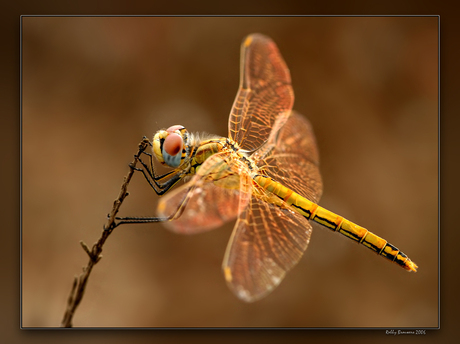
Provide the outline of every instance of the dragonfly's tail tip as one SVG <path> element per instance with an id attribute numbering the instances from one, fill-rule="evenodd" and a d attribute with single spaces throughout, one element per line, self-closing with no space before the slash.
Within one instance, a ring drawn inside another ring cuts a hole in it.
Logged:
<path id="1" fill-rule="evenodd" d="M 410 261 L 406 262 L 406 267 L 405 265 L 406 270 L 410 271 L 417 272 L 418 266 L 413 262 L 409 260 Z"/>

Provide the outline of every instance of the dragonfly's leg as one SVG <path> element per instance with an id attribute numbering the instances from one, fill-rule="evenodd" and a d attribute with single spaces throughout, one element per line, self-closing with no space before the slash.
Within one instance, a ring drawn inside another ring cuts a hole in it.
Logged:
<path id="1" fill-rule="evenodd" d="M 149 160 L 149 166 L 146 165 L 138 156 L 138 160 L 148 172 L 152 179 L 156 181 L 160 180 L 171 175 L 171 174 L 175 173 L 175 170 L 166 173 L 162 175 L 157 176 L 155 172 L 153 161 L 153 157 L 151 153 L 148 153 L 144 151 L 142 153 L 148 156 Z"/>
<path id="2" fill-rule="evenodd" d="M 167 177 L 177 172 L 175 171 L 177 170 L 173 170 L 162 175 L 158 176 L 157 176 L 153 167 L 151 154 L 147 153 L 144 152 L 144 154 L 148 155 L 150 160 L 150 167 L 146 164 L 139 158 L 138 159 L 138 160 L 142 165 L 149 175 L 154 181 L 158 181 Z"/>
<path id="3" fill-rule="evenodd" d="M 145 178 L 151 187 L 157 195 L 162 195 L 168 191 L 174 185 L 185 175 L 184 171 L 180 171 L 174 170 L 159 176 L 157 176 L 153 167 L 152 158 L 151 154 L 143 152 L 149 157 L 150 163 L 150 167 L 138 156 L 138 160 L 141 164 L 143 168 L 135 168 L 135 170 L 142 172 Z"/>
<path id="4" fill-rule="evenodd" d="M 163 218 L 159 217 L 116 217 L 116 221 L 117 220 L 119 221 L 115 224 L 115 228 L 116 227 L 122 224 L 147 223 L 163 222 L 171 219 L 168 217 Z"/>
<path id="5" fill-rule="evenodd" d="M 116 227 L 122 224 L 146 223 L 151 223 L 162 222 L 177 219 L 182 214 L 190 196 L 192 188 L 190 188 L 189 192 L 185 193 L 184 197 L 181 202 L 179 202 L 177 209 L 168 216 L 166 217 L 115 217 L 118 222 L 115 226 Z"/>
<path id="6" fill-rule="evenodd" d="M 163 183 L 159 183 L 155 180 L 152 177 L 145 169 L 135 169 L 142 172 L 145 178 L 151 187 L 155 192 L 156 194 L 160 196 L 164 194 L 169 191 L 171 187 L 175 185 L 176 183 L 182 179 L 183 175 L 184 174 L 180 172 L 176 172 L 176 174 L 170 173 L 167 175 L 171 177 Z"/>
<path id="7" fill-rule="evenodd" d="M 153 176 L 156 173 L 154 172 L 153 159 L 152 154 L 144 152 L 145 154 L 149 156 L 150 167 L 149 171 L 152 171 Z"/>
<path id="8" fill-rule="evenodd" d="M 158 196 L 162 196 L 163 195 L 171 189 L 178 181 L 182 179 L 183 175 L 183 174 L 179 172 L 175 174 L 170 173 L 173 176 L 163 183 L 159 183 L 150 176 L 145 170 L 146 169 L 139 168 L 135 168 L 136 171 L 141 171 L 144 176 L 145 179 L 153 190 Z"/>

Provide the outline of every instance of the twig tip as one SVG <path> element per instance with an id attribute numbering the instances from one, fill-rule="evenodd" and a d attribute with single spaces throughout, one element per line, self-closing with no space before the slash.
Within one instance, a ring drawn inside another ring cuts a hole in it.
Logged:
<path id="1" fill-rule="evenodd" d="M 80 243 L 82 247 L 89 256 L 91 257 L 91 253 L 89 248 L 85 242 L 84 241 L 80 241 Z"/>

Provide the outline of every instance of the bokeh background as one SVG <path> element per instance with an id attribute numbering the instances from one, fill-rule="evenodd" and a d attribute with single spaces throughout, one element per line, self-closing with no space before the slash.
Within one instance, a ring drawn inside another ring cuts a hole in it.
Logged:
<path id="1" fill-rule="evenodd" d="M 159 224 L 128 225 L 117 228 L 105 243 L 102 260 L 94 269 L 72 324 L 79 327 L 438 327 L 438 17 L 218 17 L 25 17 L 22 21 L 22 327 L 59 327 L 73 279 L 89 259 L 79 244 L 80 239 L 91 245 L 97 240 L 140 140 L 161 128 L 180 123 L 193 132 L 203 131 L 226 136 L 228 116 L 238 87 L 240 43 L 247 34 L 259 31 L 274 38 L 291 72 L 296 99 L 294 108 L 312 121 L 320 151 L 324 190 L 321 205 L 371 230 L 403 250 L 419 265 L 418 273 L 409 273 L 338 234 L 316 225 L 306 255 L 271 295 L 253 304 L 242 303 L 227 289 L 220 266 L 233 223 L 211 232 L 193 236 L 174 235 Z M 120 216 L 154 216 L 157 197 L 140 174 L 133 177 Z"/>

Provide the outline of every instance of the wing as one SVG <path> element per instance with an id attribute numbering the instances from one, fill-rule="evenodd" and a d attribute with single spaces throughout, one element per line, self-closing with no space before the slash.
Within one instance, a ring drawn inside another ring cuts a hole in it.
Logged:
<path id="1" fill-rule="evenodd" d="M 319 155 L 313 130 L 308 120 L 303 116 L 294 111 L 286 123 L 281 129 L 278 134 L 259 151 L 255 153 L 252 157 L 260 169 L 272 178 L 304 197 L 316 203 L 319 202 L 322 192 L 322 181 L 319 169 Z"/>
<path id="2" fill-rule="evenodd" d="M 308 221 L 303 217 L 290 209 L 287 205 L 283 208 L 264 201 L 256 197 L 252 197 L 248 205 L 240 215 L 233 231 L 223 262 L 223 270 L 227 283 L 232 291 L 241 299 L 247 302 L 253 302 L 263 297 L 272 291 L 282 280 L 287 272 L 299 261 L 309 242 L 312 228 Z"/>
<path id="3" fill-rule="evenodd" d="M 293 104 L 294 98 L 289 71 L 275 43 L 269 37 L 259 34 L 252 34 L 247 37 L 242 44 L 241 51 L 240 86 L 229 117 L 229 137 L 238 143 L 242 149 L 252 151 L 258 148 L 267 141 L 272 131 L 282 127 L 289 115 Z"/>
<path id="4" fill-rule="evenodd" d="M 173 220 L 164 223 L 168 228 L 175 232 L 186 234 L 193 234 L 213 229 L 220 226 L 226 222 L 235 219 L 240 212 L 246 207 L 251 193 L 251 180 L 247 170 L 247 166 L 237 159 L 233 160 L 229 153 L 218 153 L 208 158 L 189 182 L 160 199 L 157 210 L 159 217 L 168 217 L 175 213 Z"/>

